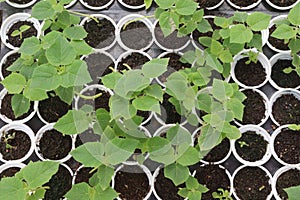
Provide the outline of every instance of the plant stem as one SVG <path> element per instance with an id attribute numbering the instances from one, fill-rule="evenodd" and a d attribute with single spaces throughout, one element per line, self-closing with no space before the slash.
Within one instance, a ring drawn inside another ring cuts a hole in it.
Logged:
<path id="1" fill-rule="evenodd" d="M 92 96 L 88 96 L 75 92 L 78 96 L 84 99 L 91 100 L 95 99 L 103 95 L 102 94 L 102 93 L 97 94 Z"/>
<path id="2" fill-rule="evenodd" d="M 151 16 L 145 16 L 134 19 L 129 21 L 125 23 L 122 29 L 124 30 L 130 23 L 138 21 L 145 18 L 152 18 L 156 16 L 152 15 L 149 15 Z"/>
<path id="3" fill-rule="evenodd" d="M 92 19 L 98 23 L 99 23 L 99 20 L 95 17 L 91 16 L 91 15 L 78 12 L 70 10 L 68 10 L 68 12 L 76 15 L 87 17 Z"/>

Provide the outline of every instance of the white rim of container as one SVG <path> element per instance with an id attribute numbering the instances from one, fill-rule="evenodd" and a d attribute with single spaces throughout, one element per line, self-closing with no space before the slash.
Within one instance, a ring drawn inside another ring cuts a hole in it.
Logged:
<path id="1" fill-rule="evenodd" d="M 225 162 L 230 156 L 232 151 L 232 148 L 230 142 L 229 143 L 229 150 L 225 157 L 218 161 L 214 162 L 210 162 L 206 161 L 202 158 L 200 161 L 205 164 L 209 164 L 218 165 L 221 163 Z M 201 126 L 197 128 L 192 134 L 193 143 L 196 139 L 197 139 L 199 138 L 195 138 L 195 137 L 201 129 L 203 127 Z M 223 141 L 225 139 L 224 137 Z"/>
<path id="2" fill-rule="evenodd" d="M 87 8 L 93 10 L 101 10 L 105 9 L 111 5 L 114 1 L 115 0 L 111 0 L 106 4 L 102 6 L 96 7 L 89 5 L 85 2 L 83 0 L 79 0 L 82 5 Z"/>
<path id="3" fill-rule="evenodd" d="M 299 171 L 300 171 L 300 167 L 293 167 L 289 166 L 286 166 L 279 168 L 273 176 L 272 183 L 273 183 L 272 186 L 273 194 L 276 200 L 282 200 L 279 195 L 276 188 L 278 178 L 284 173 L 290 170 L 295 169 Z"/>
<path id="4" fill-rule="evenodd" d="M 267 196 L 266 200 L 271 200 L 272 196 L 273 196 L 272 183 L 272 175 L 270 173 L 265 167 L 261 166 L 257 166 L 254 168 L 259 168 L 263 170 L 269 178 L 269 183 L 271 187 L 271 191 L 269 195 Z M 234 171 L 234 173 L 232 175 L 232 182 L 233 196 L 234 196 L 236 200 L 240 200 L 240 199 L 237 195 L 235 191 L 234 184 L 234 179 L 237 173 L 241 170 L 246 167 L 250 167 L 252 166 L 243 165 L 239 167 Z"/>
<path id="5" fill-rule="evenodd" d="M 34 101 L 33 104 L 34 104 L 33 107 L 33 112 L 32 112 L 26 117 L 22 119 L 16 120 L 18 119 L 14 120 L 10 119 L 6 116 L 1 113 L 0 114 L 0 119 L 5 122 L 8 123 L 16 122 L 19 123 L 25 123 L 29 121 L 29 120 L 33 118 L 38 109 L 38 101 Z M 0 93 L 0 106 L 2 105 L 2 101 L 5 95 L 9 93 L 8 92 L 4 87 Z"/>
<path id="6" fill-rule="evenodd" d="M 236 78 L 235 73 L 235 67 L 238 61 L 243 58 L 248 57 L 244 55 L 241 55 L 250 51 L 257 52 L 259 52 L 255 49 L 245 49 L 238 54 L 239 55 L 234 56 L 234 60 L 231 64 L 231 71 L 230 73 L 233 80 L 240 86 L 246 89 L 260 88 L 261 87 L 266 84 L 269 80 L 271 75 L 271 67 L 269 59 L 262 53 L 260 51 L 257 57 L 258 61 L 260 62 L 262 66 L 265 70 L 266 74 L 265 80 L 260 84 L 255 86 L 248 86 L 242 83 Z"/>
<path id="7" fill-rule="evenodd" d="M 209 7 L 206 7 L 202 9 L 210 10 L 214 10 L 221 6 L 225 1 L 226 0 L 219 0 L 221 1 L 217 4 L 213 6 Z M 198 8 L 201 8 L 203 7 L 200 7 L 198 4 Z"/>
<path id="8" fill-rule="evenodd" d="M 288 10 L 294 7 L 299 1 L 300 0 L 298 0 L 293 4 L 289 6 L 283 7 L 273 4 L 270 0 L 266 0 L 267 4 L 275 9 L 284 11 L 287 10 Z"/>
<path id="9" fill-rule="evenodd" d="M 153 24 L 153 33 L 152 31 L 153 35 L 154 43 L 161 49 L 162 49 L 166 51 L 172 52 L 175 51 L 179 51 L 187 47 L 190 43 L 190 39 L 182 46 L 176 49 L 170 49 L 165 47 L 158 42 L 155 35 L 155 30 L 156 26 L 159 21 L 160 20 L 156 20 Z"/>
<path id="10" fill-rule="evenodd" d="M 274 145 L 275 145 L 275 140 L 277 136 L 281 133 L 281 130 L 289 127 L 289 124 L 284 125 L 280 126 L 272 133 L 270 143 L 271 151 L 273 156 L 280 164 L 291 167 L 300 167 L 300 163 L 292 164 L 287 163 L 278 157 L 277 153 L 276 153 Z"/>
<path id="11" fill-rule="evenodd" d="M 290 89 L 285 89 L 277 91 L 271 96 L 269 103 L 269 109 L 268 109 L 270 113 L 270 117 L 273 123 L 274 123 L 278 126 L 282 125 L 278 123 L 275 119 L 272 112 L 272 108 L 274 103 L 277 99 L 283 95 L 290 94 L 294 95 L 296 99 L 297 98 L 300 102 L 300 93 L 299 91 L 295 89 L 292 89 L 288 88 Z"/>
<path id="12" fill-rule="evenodd" d="M 29 7 L 34 4 L 35 4 L 37 0 L 32 0 L 29 2 L 25 4 L 20 4 L 12 2 L 8 0 L 6 0 L 6 3 L 15 8 L 25 8 Z"/>
<path id="13" fill-rule="evenodd" d="M 78 184 L 76 182 L 75 184 L 76 177 L 79 171 L 83 168 L 86 168 L 84 167 L 86 166 L 82 165 L 78 167 L 74 173 L 73 177 L 72 178 L 72 185 Z M 88 168 L 88 167 L 87 166 L 87 168 Z"/>
<path id="14" fill-rule="evenodd" d="M 123 0 L 118 0 L 119 3 L 123 6 L 129 9 L 136 10 L 141 9 L 145 7 L 145 6 L 144 2 L 142 5 L 134 6 L 126 4 Z"/>
<path id="15" fill-rule="evenodd" d="M 146 166 L 142 165 L 133 165 L 139 167 L 140 167 L 146 175 L 148 178 L 150 188 L 148 193 L 147 194 L 144 198 L 143 200 L 148 200 L 150 197 L 152 193 L 153 186 L 152 185 L 152 181 L 153 177 L 150 171 Z M 115 177 L 118 171 L 120 171 L 125 165 L 123 164 L 121 165 L 115 170 L 112 180 L 111 184 L 112 186 L 113 189 L 115 185 Z M 119 197 L 117 197 L 118 200 L 123 200 Z"/>
<path id="16" fill-rule="evenodd" d="M 72 1 L 68 4 L 67 4 L 63 7 L 67 9 L 69 8 L 76 4 L 77 2 L 77 0 L 74 0 Z"/>
<path id="17" fill-rule="evenodd" d="M 268 132 L 263 128 L 257 125 L 246 125 L 239 128 L 239 129 L 241 133 L 242 134 L 248 131 L 252 131 L 256 132 L 257 135 L 260 135 L 268 142 L 266 151 L 264 155 L 261 159 L 254 162 L 248 161 L 242 158 L 237 152 L 235 146 L 236 140 L 231 140 L 231 147 L 233 154 L 238 161 L 243 164 L 249 166 L 257 166 L 262 165 L 267 162 L 270 158 L 272 154 L 271 152 L 270 143 L 271 138 Z"/>
<path id="18" fill-rule="evenodd" d="M 1 137 L 3 132 L 8 131 L 12 129 L 16 130 L 21 131 L 28 135 L 30 139 L 31 143 L 30 147 L 28 151 L 22 158 L 15 160 L 4 160 L 4 159 L 1 153 L 0 154 L 0 161 L 4 162 L 5 163 L 20 163 L 26 160 L 32 155 L 34 151 L 35 145 L 34 140 L 35 142 L 35 137 L 34 133 L 30 127 L 24 124 L 13 122 L 8 124 L 7 124 L 0 129 L 0 137 Z"/>
<path id="19" fill-rule="evenodd" d="M 19 53 L 18 52 L 15 48 L 15 50 L 12 50 L 6 53 L 2 58 L 0 62 L 0 79 L 3 80 L 4 80 L 4 78 L 2 72 L 2 67 L 3 65 L 6 61 L 9 56 L 15 53 Z"/>
<path id="20" fill-rule="evenodd" d="M 115 33 L 117 40 L 118 44 L 124 49 L 128 51 L 129 50 L 137 50 L 144 51 L 150 48 L 152 45 L 154 41 L 153 34 L 153 25 L 151 21 L 147 18 L 145 18 L 145 16 L 138 14 L 129 14 L 120 19 L 120 20 L 117 25 L 116 34 Z M 140 49 L 133 49 L 126 46 L 123 42 L 121 38 L 121 30 L 126 23 L 131 21 L 132 20 L 136 20 L 136 19 L 146 25 L 146 26 L 149 30 L 151 34 L 152 39 L 148 45 Z"/>
<path id="21" fill-rule="evenodd" d="M 43 161 L 50 160 L 52 159 L 43 158 L 45 157 L 39 152 L 39 142 L 43 135 L 46 131 L 54 129 L 54 124 L 56 123 L 49 123 L 51 124 L 47 124 L 40 128 L 35 137 L 35 149 L 34 147 L 35 152 L 39 159 Z M 57 162 L 62 163 L 68 160 L 72 157 L 70 153 L 71 151 L 75 149 L 75 137 L 72 135 L 70 135 L 72 144 L 71 150 L 68 154 L 68 155 L 63 158 L 56 160 L 51 160 Z"/>
<path id="22" fill-rule="evenodd" d="M 241 7 L 235 4 L 230 0 L 226 0 L 228 4 L 236 9 L 241 10 L 249 10 L 254 8 L 260 4 L 262 0 L 258 0 L 257 2 L 245 7 Z"/>
<path id="23" fill-rule="evenodd" d="M 270 23 L 268 27 L 269 30 L 275 23 L 274 22 L 282 20 L 287 18 L 287 15 L 281 15 L 277 16 L 271 19 Z M 292 51 L 290 50 L 282 50 L 275 48 L 267 39 L 267 46 L 272 50 L 279 53 L 283 52 L 287 52 L 289 53 Z M 271 35 L 272 34 L 269 34 L 269 38 Z"/>
<path id="24" fill-rule="evenodd" d="M 6 164 L 2 164 L 0 167 L 0 173 L 1 173 L 6 170 L 10 168 L 16 167 L 21 169 L 25 167 L 26 165 L 22 163 L 4 163 Z"/>
<path id="25" fill-rule="evenodd" d="M 243 89 L 245 88 L 239 90 L 242 92 L 246 90 L 251 90 L 259 94 L 263 99 L 265 107 L 265 116 L 262 120 L 261 118 L 261 122 L 255 125 L 259 126 L 263 125 L 268 119 L 270 115 L 269 108 L 269 100 L 265 93 L 264 93 L 260 90 L 254 88 L 252 89 Z M 234 121 L 237 125 L 241 127 L 244 126 L 249 124 L 242 124 L 235 119 L 234 120 Z"/>
<path id="26" fill-rule="evenodd" d="M 133 53 L 137 53 L 141 54 L 145 56 L 150 60 L 152 60 L 152 57 L 147 53 L 143 51 L 137 50 L 131 50 L 127 51 L 123 53 L 117 58 L 116 63 L 116 68 L 118 71 L 118 65 L 121 61 L 121 60 L 126 58 L 132 54 Z"/>
<path id="27" fill-rule="evenodd" d="M 16 13 L 12 15 L 11 15 L 4 20 L 2 24 L 0 32 L 1 36 L 1 39 L 4 45 L 10 49 L 19 49 L 19 47 L 15 47 L 9 43 L 8 43 L 5 41 L 9 38 L 8 37 L 6 34 L 10 27 L 14 24 L 20 21 L 27 21 L 32 22 L 37 31 L 37 36 L 38 38 L 41 34 L 41 26 L 38 20 L 34 18 L 33 19 L 29 13 Z"/>
<path id="28" fill-rule="evenodd" d="M 114 27 L 115 28 L 115 32 L 114 33 L 115 37 L 113 41 L 112 43 L 111 41 L 111 44 L 105 47 L 101 48 L 92 48 L 95 50 L 105 50 L 109 49 L 115 45 L 117 41 L 116 33 L 117 29 L 117 26 L 114 20 L 108 16 L 103 14 L 92 14 L 89 16 L 94 17 L 100 20 L 104 18 L 105 19 L 109 20 Z M 85 22 L 88 22 L 92 20 L 94 20 L 89 17 L 85 17 L 85 19 L 84 17 L 80 23 L 81 26 L 83 26 Z M 81 1 L 83 0 L 79 0 Z"/>
<path id="29" fill-rule="evenodd" d="M 291 60 L 293 59 L 290 53 L 286 52 L 282 52 L 278 53 L 274 55 L 270 58 L 271 70 L 272 72 L 273 65 L 279 60 Z M 270 77 L 269 81 L 272 86 L 276 89 L 278 90 L 289 89 L 289 88 L 285 88 L 278 86 L 276 82 L 271 78 L 273 77 Z M 299 89 L 300 87 L 300 85 L 294 88 L 290 88 L 292 89 Z"/>

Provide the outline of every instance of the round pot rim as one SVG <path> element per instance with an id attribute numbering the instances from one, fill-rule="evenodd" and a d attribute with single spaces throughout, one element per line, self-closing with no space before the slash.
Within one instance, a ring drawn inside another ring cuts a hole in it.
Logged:
<path id="1" fill-rule="evenodd" d="M 127 51 L 130 50 L 137 50 L 144 51 L 150 48 L 152 45 L 154 41 L 153 34 L 153 25 L 151 21 L 143 15 L 139 14 L 128 14 L 120 19 L 117 25 L 116 31 L 115 35 L 118 43 L 123 49 Z M 138 19 L 138 21 L 142 22 L 149 30 L 151 34 L 151 40 L 149 44 L 144 47 L 140 49 L 133 49 L 126 46 L 122 40 L 121 35 L 121 30 L 124 25 L 131 20 L 135 20 L 133 19 Z"/>
<path id="2" fill-rule="evenodd" d="M 235 4 L 230 0 L 226 0 L 228 4 L 236 9 L 241 10 L 249 10 L 254 8 L 260 4 L 262 0 L 258 0 L 258 1 L 250 5 L 245 7 L 241 7 Z"/>
<path id="3" fill-rule="evenodd" d="M 9 56 L 15 53 L 18 53 L 18 50 L 14 49 L 12 50 L 11 50 L 6 53 L 5 54 L 2 58 L 0 62 L 0 79 L 3 80 L 4 80 L 3 74 L 2 71 L 2 67 L 3 65 L 6 61 Z"/>
<path id="4" fill-rule="evenodd" d="M 297 1 L 291 5 L 289 6 L 284 6 L 286 7 L 279 6 L 275 4 L 273 4 L 270 0 L 266 0 L 267 4 L 275 9 L 284 11 L 287 10 L 288 10 L 294 7 L 299 1 Z"/>
<path id="5" fill-rule="evenodd" d="M 82 5 L 87 8 L 93 10 L 101 10 L 105 9 L 111 5 L 114 1 L 115 0 L 110 0 L 109 2 L 102 6 L 96 7 L 92 6 L 88 4 L 82 0 L 79 0 Z"/>
<path id="6" fill-rule="evenodd" d="M 271 157 L 272 153 L 271 154 L 270 143 L 271 138 L 268 132 L 263 128 L 258 125 L 245 125 L 239 128 L 239 129 L 241 133 L 242 134 L 248 131 L 255 131 L 257 135 L 259 135 L 263 136 L 266 141 L 268 142 L 266 151 L 263 157 L 259 160 L 253 162 L 243 159 L 237 152 L 235 146 L 235 142 L 238 140 L 231 140 L 231 146 L 233 154 L 238 161 L 244 165 L 250 166 L 254 166 L 253 167 L 265 164 Z"/>
<path id="7" fill-rule="evenodd" d="M 40 151 L 39 153 L 39 142 L 45 131 L 51 130 L 55 128 L 54 127 L 55 123 L 50 123 L 41 127 L 36 134 L 35 139 L 35 147 L 34 149 L 36 154 L 40 160 L 45 161 L 49 160 L 54 161 L 61 163 L 62 163 L 68 160 L 72 157 L 70 153 L 71 151 L 75 149 L 75 137 L 73 135 L 69 135 L 71 138 L 72 145 L 71 150 L 66 156 L 60 159 L 56 160 L 49 159 L 44 157 Z"/>
<path id="8" fill-rule="evenodd" d="M 76 4 L 77 2 L 77 0 L 72 0 L 70 3 L 65 5 L 64 8 L 68 9 L 69 8 Z"/>
<path id="9" fill-rule="evenodd" d="M 145 56 L 150 60 L 152 60 L 152 57 L 147 53 L 143 51 L 139 50 L 129 50 L 124 52 L 117 58 L 116 63 L 116 68 L 118 71 L 118 65 L 120 61 L 124 58 L 128 58 L 126 57 L 129 56 L 133 53 L 137 53 L 141 54 Z M 152 82 L 152 79 L 151 80 Z"/>
<path id="10" fill-rule="evenodd" d="M 29 136 L 31 144 L 29 149 L 28 151 L 22 158 L 14 160 L 7 160 L 3 159 L 1 152 L 0 155 L 0 161 L 1 161 L 5 163 L 20 163 L 26 160 L 32 155 L 34 151 L 35 145 L 34 140 L 35 142 L 35 137 L 34 133 L 30 127 L 24 124 L 16 122 L 12 122 L 8 124 L 7 124 L 2 127 L 1 126 L 0 132 L 0 136 L 2 136 L 2 134 L 4 131 L 13 129 L 18 130 L 23 132 L 27 135 Z"/>
<path id="11" fill-rule="evenodd" d="M 20 4 L 13 2 L 9 1 L 11 0 L 6 0 L 6 3 L 15 8 L 25 8 L 29 7 L 34 4 L 35 4 L 37 0 L 32 0 L 29 2 L 25 4 Z"/>
<path id="12" fill-rule="evenodd" d="M 91 14 L 90 16 L 94 17 L 101 20 L 101 18 L 108 20 L 109 20 L 114 27 L 115 30 L 114 33 L 115 36 L 113 41 L 109 45 L 102 48 L 93 48 L 94 51 L 101 50 L 107 50 L 111 48 L 116 44 L 117 40 L 116 34 L 117 26 L 116 22 L 110 17 L 109 16 L 104 14 L 99 14 L 99 13 L 97 14 Z M 86 17 L 82 19 L 79 25 L 83 26 L 86 22 L 88 22 L 92 20 L 90 17 Z M 81 1 L 83 0 L 79 0 Z"/>
<path id="13" fill-rule="evenodd" d="M 210 10 L 214 10 L 221 6 L 225 1 L 226 0 L 220 0 L 220 2 L 213 6 L 209 7 L 203 7 L 203 9 Z M 202 8 L 202 7 L 198 5 L 198 8 Z"/>
<path id="14" fill-rule="evenodd" d="M 6 163 L 1 165 L 0 168 L 0 173 L 4 172 L 3 171 L 13 167 L 16 167 L 21 169 L 25 167 L 26 165 L 25 164 L 20 162 L 21 163 Z"/>
<path id="15" fill-rule="evenodd" d="M 123 0 L 118 0 L 119 3 L 123 6 L 129 9 L 136 10 L 141 9 L 145 7 L 145 6 L 144 2 L 142 5 L 134 6 L 126 4 Z"/>

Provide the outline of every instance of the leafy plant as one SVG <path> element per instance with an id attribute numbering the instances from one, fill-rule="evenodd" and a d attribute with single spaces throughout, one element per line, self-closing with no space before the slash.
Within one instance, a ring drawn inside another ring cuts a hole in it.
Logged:
<path id="1" fill-rule="evenodd" d="M 230 192 L 227 190 L 222 189 L 224 188 L 218 188 L 217 192 L 213 192 L 212 195 L 214 199 L 225 200 L 232 200 L 234 199 L 230 196 Z"/>
<path id="2" fill-rule="evenodd" d="M 205 193 L 210 190 L 204 186 L 200 184 L 199 184 L 197 179 L 191 176 L 189 176 L 189 177 L 185 184 L 186 186 L 186 188 L 180 188 L 178 194 L 181 196 L 190 200 L 197 200 L 201 199 L 202 195 L 202 193 Z"/>
<path id="3" fill-rule="evenodd" d="M 293 57 L 292 66 L 288 67 L 284 69 L 283 70 L 284 73 L 288 74 L 294 71 L 300 76 L 300 57 L 296 54 L 294 54 Z"/>
<path id="4" fill-rule="evenodd" d="M 15 37 L 18 36 L 19 36 L 21 40 L 22 38 L 22 34 L 26 31 L 31 28 L 29 25 L 22 25 L 18 30 L 14 30 L 11 34 L 11 36 Z"/>
<path id="5" fill-rule="evenodd" d="M 257 63 L 258 60 L 257 57 L 259 54 L 259 52 L 251 51 L 249 51 L 245 54 L 243 55 L 247 56 L 248 60 L 244 63 L 246 64 L 250 64 L 251 62 L 256 63 Z"/>
<path id="6" fill-rule="evenodd" d="M 2 135 L 1 141 L 2 139 L 5 144 L 6 149 L 11 149 L 15 148 L 13 146 L 9 144 L 9 140 L 13 140 L 15 138 L 15 134 L 17 133 L 14 132 L 11 134 L 8 133 L 4 131 L 3 130 Z"/>

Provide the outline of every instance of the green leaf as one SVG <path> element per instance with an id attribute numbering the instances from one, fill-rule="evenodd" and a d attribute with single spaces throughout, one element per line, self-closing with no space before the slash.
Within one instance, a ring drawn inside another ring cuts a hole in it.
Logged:
<path id="1" fill-rule="evenodd" d="M 167 132 L 167 138 L 171 143 L 171 144 L 175 145 L 179 145 L 184 143 L 189 144 L 193 143 L 192 142 L 191 134 L 185 129 L 178 125 L 171 127 Z"/>
<path id="2" fill-rule="evenodd" d="M 227 138 L 231 140 L 240 138 L 241 136 L 241 134 L 238 128 L 232 125 L 229 124 L 231 123 L 224 123 L 223 126 L 222 133 L 225 133 Z"/>
<path id="3" fill-rule="evenodd" d="M 211 42 L 211 44 L 210 49 L 212 54 L 217 55 L 221 54 L 223 50 L 223 47 L 221 43 L 213 39 Z"/>
<path id="4" fill-rule="evenodd" d="M 41 20 L 53 18 L 53 17 L 55 14 L 55 10 L 54 10 L 50 1 L 40 1 L 34 5 L 32 9 L 32 17 L 37 18 L 35 19 Z"/>
<path id="5" fill-rule="evenodd" d="M 201 128 L 201 134 L 198 141 L 199 141 L 200 149 L 202 151 L 210 150 L 211 149 L 217 145 L 220 137 L 221 135 L 221 133 L 209 125 L 206 125 Z"/>
<path id="6" fill-rule="evenodd" d="M 233 20 L 235 21 L 243 23 L 246 22 L 247 18 L 248 18 L 248 14 L 245 12 L 241 12 L 237 11 L 234 13 Z"/>
<path id="7" fill-rule="evenodd" d="M 230 43 L 241 43 L 241 44 L 250 42 L 253 36 L 253 32 L 244 25 L 242 24 L 238 24 L 233 26 L 230 29 Z"/>
<path id="8" fill-rule="evenodd" d="M 246 23 L 251 27 L 253 31 L 259 31 L 267 29 L 269 25 L 271 17 L 272 16 L 261 12 L 252 12 L 248 17 Z"/>
<path id="9" fill-rule="evenodd" d="M 225 104 L 226 108 L 232 111 L 234 115 L 235 118 L 239 120 L 242 120 L 243 116 L 244 105 L 243 105 L 241 101 L 235 98 L 231 98 L 233 99 L 229 99 Z"/>
<path id="10" fill-rule="evenodd" d="M 0 199 L 11 200 L 21 200 L 25 199 L 27 192 L 23 187 L 23 181 L 15 177 L 8 177 L 6 178 L 1 179 L 0 184 Z"/>
<path id="11" fill-rule="evenodd" d="M 162 102 L 163 100 L 163 91 L 160 85 L 156 84 L 153 84 L 151 85 L 145 89 L 145 93 L 149 96 L 153 97 Z"/>
<path id="12" fill-rule="evenodd" d="M 177 163 L 172 163 L 174 164 L 169 165 L 164 168 L 164 173 L 165 177 L 171 179 L 176 186 L 183 183 L 188 179 L 189 175 L 189 171 L 188 167 L 183 166 Z"/>
<path id="13" fill-rule="evenodd" d="M 97 121 L 103 130 L 106 129 L 106 128 L 109 124 L 111 119 L 110 117 L 110 113 L 104 109 L 102 108 L 98 109 L 97 108 L 96 113 Z"/>
<path id="14" fill-rule="evenodd" d="M 212 39 L 213 38 L 207 37 L 200 37 L 199 39 L 199 43 L 206 47 L 211 47 Z"/>
<path id="15" fill-rule="evenodd" d="M 98 181 L 100 182 L 98 182 L 100 186 L 103 190 L 104 190 L 111 186 L 110 185 L 112 178 L 114 174 L 114 169 L 108 166 L 102 165 L 97 169 L 96 175 L 97 173 Z"/>
<path id="16" fill-rule="evenodd" d="M 132 104 L 137 110 L 146 111 L 152 111 L 160 114 L 160 105 L 158 100 L 150 96 L 140 96 L 133 100 Z"/>
<path id="17" fill-rule="evenodd" d="M 164 37 L 166 37 L 171 34 L 174 30 L 172 26 L 171 25 L 172 20 L 170 15 L 170 11 L 164 11 L 160 14 L 159 19 L 159 25 L 164 35 Z"/>
<path id="18" fill-rule="evenodd" d="M 108 88 L 113 89 L 115 88 L 117 83 L 122 76 L 119 72 L 112 72 L 102 77 L 101 78 L 102 81 L 105 87 L 106 86 Z"/>
<path id="19" fill-rule="evenodd" d="M 204 33 L 208 32 L 213 31 L 213 30 L 210 24 L 207 20 L 203 18 L 197 25 L 197 30 L 202 33 Z"/>
<path id="20" fill-rule="evenodd" d="M 223 67 L 216 57 L 217 56 L 212 55 L 206 51 L 204 51 L 205 58 L 206 62 L 206 64 L 216 70 L 217 72 L 222 73 L 223 69 Z"/>
<path id="21" fill-rule="evenodd" d="M 295 54 L 299 52 L 300 50 L 300 40 L 297 38 L 292 38 L 289 43 L 288 46 L 291 51 L 291 54 Z"/>
<path id="22" fill-rule="evenodd" d="M 254 34 L 252 39 L 249 43 L 248 46 L 252 48 L 255 48 L 259 50 L 262 50 L 262 38 L 260 34 Z"/>
<path id="23" fill-rule="evenodd" d="M 290 11 L 287 18 L 288 18 L 289 22 L 292 24 L 296 26 L 299 26 L 300 24 L 300 3 L 297 3 Z"/>
<path id="24" fill-rule="evenodd" d="M 114 95 L 110 97 L 110 102 L 109 102 L 111 118 L 113 119 L 117 119 L 121 117 L 123 117 L 126 119 L 131 119 L 136 113 L 136 109 L 132 106 L 130 105 L 128 100 L 124 98 L 117 95 Z"/>
<path id="25" fill-rule="evenodd" d="M 12 108 L 14 112 L 15 117 L 18 117 L 22 115 L 27 112 L 28 112 L 28 111 L 30 107 L 30 103 L 29 99 L 25 98 L 22 94 L 15 94 L 14 96 L 13 94 L 11 105 L 12 103 Z"/>
<path id="26" fill-rule="evenodd" d="M 288 195 L 288 199 L 291 200 L 298 200 L 300 195 L 300 188 L 299 188 L 300 186 L 294 186 L 292 187 L 291 187 L 284 189 Z"/>
<path id="27" fill-rule="evenodd" d="M 212 89 L 212 93 L 215 99 L 216 99 L 222 102 L 226 100 L 227 99 L 226 94 L 225 87 L 225 83 L 222 81 L 218 79 L 215 79 L 213 83 Z"/>
<path id="28" fill-rule="evenodd" d="M 25 199 L 28 200 L 39 200 L 43 198 L 44 198 L 44 197 L 46 190 L 45 188 L 40 188 L 36 189 L 34 193 L 27 198 Z"/>
<path id="29" fill-rule="evenodd" d="M 170 8 L 174 3 L 175 5 L 176 0 L 154 0 L 158 6 L 162 9 L 166 9 Z"/>
<path id="30" fill-rule="evenodd" d="M 91 53 L 92 53 L 93 50 L 91 46 L 90 46 L 83 40 L 72 40 L 70 43 L 75 50 L 78 56 L 79 55 L 87 55 Z"/>
<path id="31" fill-rule="evenodd" d="M 43 64 L 45 65 L 38 66 L 34 71 L 32 75 L 32 79 L 31 86 L 32 88 L 48 90 L 52 90 L 57 88 L 60 85 L 61 81 L 60 77 L 58 76 L 57 71 L 55 67 L 49 64 Z"/>
<path id="32" fill-rule="evenodd" d="M 224 63 L 229 63 L 233 62 L 233 58 L 231 53 L 230 50 L 226 49 L 227 50 L 222 51 L 219 56 L 220 60 Z"/>
<path id="33" fill-rule="evenodd" d="M 283 72 L 287 74 L 291 73 L 293 70 L 293 68 L 292 67 L 288 67 L 284 69 L 283 68 Z"/>
<path id="34" fill-rule="evenodd" d="M 194 164 L 198 163 L 201 158 L 199 153 L 196 149 L 196 148 L 190 146 L 182 155 L 182 156 L 177 159 L 177 163 L 181 164 L 183 166 L 190 166 Z"/>
<path id="35" fill-rule="evenodd" d="M 43 49 L 47 49 L 57 40 L 55 39 L 62 36 L 62 33 L 57 31 L 52 31 L 50 32 L 44 36 L 42 37 L 41 42 Z"/>
<path id="36" fill-rule="evenodd" d="M 176 0 L 175 6 L 176 8 L 176 12 L 181 15 L 191 15 L 196 11 L 198 4 L 195 2 L 191 0 Z"/>
<path id="37" fill-rule="evenodd" d="M 68 191 L 66 195 L 63 195 L 70 200 L 87 199 L 89 199 L 89 185 L 87 183 L 83 182 L 83 183 L 74 184 L 71 189 L 71 190 Z"/>
<path id="38" fill-rule="evenodd" d="M 292 27 L 286 24 L 281 24 L 281 25 L 277 27 L 273 33 L 272 32 L 271 36 L 279 39 L 290 39 L 296 37 L 297 33 L 297 30 L 296 30 Z"/>
<path id="39" fill-rule="evenodd" d="M 103 144 L 102 144 L 98 142 L 88 142 L 78 147 L 74 150 L 71 153 L 71 154 L 74 158 L 76 160 L 81 163 L 86 167 L 97 167 L 101 165 L 103 163 L 101 162 L 103 158 L 104 148 Z"/>
<path id="40" fill-rule="evenodd" d="M 212 99 L 211 95 L 204 93 L 200 93 L 197 97 L 197 103 L 196 105 L 198 109 L 203 111 L 207 113 L 210 113 L 211 111 L 211 107 L 213 99 Z"/>
<path id="41" fill-rule="evenodd" d="M 59 88 L 55 89 L 55 92 L 60 99 L 69 105 L 71 105 L 72 101 L 73 101 L 74 93 L 74 88 L 72 87 L 67 88 L 61 87 L 57 87 Z"/>
<path id="42" fill-rule="evenodd" d="M 49 97 L 48 96 L 45 90 L 39 89 L 34 88 L 30 87 L 31 79 L 29 82 L 28 80 L 28 85 L 24 88 L 23 93 L 24 96 L 32 101 L 40 101 L 45 99 Z"/>
<path id="43" fill-rule="evenodd" d="M 64 29 L 63 34 L 68 38 L 72 40 L 80 40 L 86 37 L 87 36 L 87 32 L 85 30 L 82 26 L 76 25 L 78 26 L 66 27 L 68 28 Z"/>
<path id="44" fill-rule="evenodd" d="M 152 4 L 153 0 L 144 0 L 145 6 L 145 8 L 146 10 L 150 8 Z"/>
<path id="45" fill-rule="evenodd" d="M 162 58 L 158 59 L 153 59 L 144 64 L 142 68 L 142 73 L 148 78 L 153 78 L 157 77 L 161 75 L 165 72 L 167 71 L 168 61 L 169 63 L 169 58 Z"/>
<path id="46" fill-rule="evenodd" d="M 106 199 L 104 200 L 108 199 L 106 200 L 112 199 L 116 199 L 118 196 L 118 194 L 113 188 L 109 187 L 103 191 L 99 185 L 96 185 L 95 188 L 95 196 L 94 200 L 101 200 Z"/>
<path id="47" fill-rule="evenodd" d="M 37 53 L 41 48 L 41 45 L 39 39 L 35 37 L 29 37 L 31 38 L 26 38 L 22 44 L 19 50 L 20 53 L 28 54 L 29 55 L 33 55 Z"/>
<path id="48" fill-rule="evenodd" d="M 24 76 L 18 73 L 13 72 L 8 76 L 1 82 L 8 91 L 8 93 L 12 94 L 16 94 L 21 93 L 24 88 L 26 84 L 26 80 Z"/>
<path id="49" fill-rule="evenodd" d="M 214 24 L 220 27 L 224 28 L 228 28 L 229 26 L 230 24 L 231 26 L 231 19 L 223 17 L 216 16 L 214 19 Z"/>

